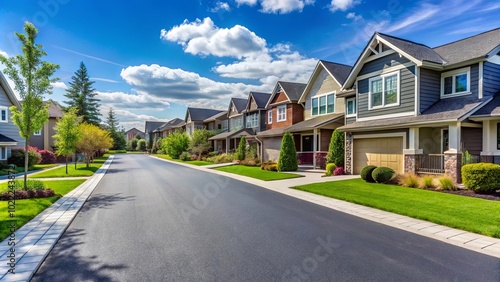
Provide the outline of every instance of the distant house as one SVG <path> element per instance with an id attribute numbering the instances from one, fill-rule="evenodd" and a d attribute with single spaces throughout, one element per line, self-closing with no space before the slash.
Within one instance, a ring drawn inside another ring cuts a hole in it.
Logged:
<path id="1" fill-rule="evenodd" d="M 213 147 L 215 151 L 222 152 L 230 152 L 235 150 L 238 145 L 241 136 L 246 135 L 250 135 L 248 132 L 244 131 L 245 119 L 244 111 L 245 111 L 248 99 L 240 98 L 231 98 L 228 108 L 227 115 L 227 125 L 226 130 L 208 139 L 214 142 Z"/>
<path id="2" fill-rule="evenodd" d="M 224 111 L 220 110 L 203 108 L 196 108 L 188 107 L 186 113 L 185 118 L 186 126 L 186 132 L 189 136 L 190 135 L 197 129 L 204 129 L 205 127 L 204 120 L 205 120 L 213 116 L 222 112 Z"/>
<path id="3" fill-rule="evenodd" d="M 21 108 L 20 104 L 12 90 L 8 84 L 5 78 L 0 71 L 0 161 L 4 162 L 10 157 L 12 148 L 21 148 L 25 146 L 24 138 L 20 136 L 18 127 L 12 122 L 10 118 L 12 114 L 8 107 L 16 106 L 20 109 Z"/>
<path id="4" fill-rule="evenodd" d="M 125 132 L 125 138 L 127 142 L 135 138 L 136 135 L 139 134 L 143 140 L 145 137 L 145 133 L 140 130 L 136 128 L 132 128 Z"/>
<path id="5" fill-rule="evenodd" d="M 54 128 L 58 119 L 63 117 L 64 115 L 62 108 L 59 103 L 52 100 L 49 100 L 43 103 L 45 104 L 49 104 L 49 119 L 44 125 L 42 129 L 32 135 L 30 139 L 30 145 L 37 148 L 41 150 L 56 151 L 55 143 L 53 137 L 56 133 Z"/>
<path id="6" fill-rule="evenodd" d="M 152 143 L 156 141 L 155 138 L 154 131 L 165 123 L 164 121 L 146 121 L 145 124 L 145 139 L 149 147 Z"/>
<path id="7" fill-rule="evenodd" d="M 164 138 L 173 133 L 177 130 L 184 130 L 185 122 L 183 119 L 177 118 L 175 118 L 163 124 L 155 130 L 154 129 L 155 141 L 159 138 Z"/>

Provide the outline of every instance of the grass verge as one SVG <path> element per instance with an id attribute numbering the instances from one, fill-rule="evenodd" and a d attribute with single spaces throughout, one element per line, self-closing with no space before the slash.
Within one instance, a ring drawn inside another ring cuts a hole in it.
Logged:
<path id="1" fill-rule="evenodd" d="M 65 180 L 63 181 L 44 181 L 47 187 L 55 191 L 56 196 L 45 198 L 28 199 L 20 200 L 16 200 L 15 211 L 15 215 L 16 225 L 18 229 L 40 213 L 61 197 L 77 187 L 86 180 Z M 11 234 L 10 232 L 9 226 L 13 219 L 9 217 L 8 208 L 8 201 L 0 201 L 0 235 L 1 241 Z M 7 191 L 7 183 L 2 183 L 0 186 L 0 191 Z"/>
<path id="2" fill-rule="evenodd" d="M 360 179 L 338 181 L 305 185 L 292 188 L 375 208 L 447 226 L 493 237 L 500 238 L 500 202 L 424 190 L 408 188 L 392 185 L 368 183 Z"/>
<path id="3" fill-rule="evenodd" d="M 154 156 L 164 159 L 176 162 L 189 164 L 198 166 L 202 166 L 214 164 L 211 162 L 194 160 L 192 161 L 183 161 L 179 159 L 174 159 L 168 155 L 160 154 L 154 154 Z"/>
<path id="4" fill-rule="evenodd" d="M 77 164 L 76 169 L 74 163 L 68 163 L 68 174 L 66 174 L 66 168 L 65 166 L 51 170 L 27 176 L 30 178 L 45 178 L 68 177 L 81 177 L 92 176 L 102 165 L 106 161 L 110 154 L 105 154 L 103 157 L 95 158 L 93 163 L 91 163 L 87 169 L 86 164 L 80 164 L 82 163 Z"/>
<path id="5" fill-rule="evenodd" d="M 38 164 L 28 168 L 28 171 L 33 171 L 45 169 L 55 167 L 59 165 L 57 164 Z M 17 173 L 21 173 L 24 172 L 24 167 L 16 167 L 16 169 Z M 6 170 L 0 170 L 0 176 L 7 175 L 8 175 L 8 170 L 4 169 Z"/>
<path id="6" fill-rule="evenodd" d="M 291 173 L 286 173 L 270 171 L 263 170 L 259 167 L 246 166 L 240 165 L 230 165 L 232 166 L 227 166 L 215 168 L 217 170 L 250 177 L 266 181 L 278 180 L 302 177 L 302 175 L 295 174 Z"/>

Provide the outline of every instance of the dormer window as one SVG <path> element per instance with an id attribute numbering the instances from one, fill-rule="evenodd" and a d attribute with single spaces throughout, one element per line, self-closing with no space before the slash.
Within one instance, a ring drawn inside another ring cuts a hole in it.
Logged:
<path id="1" fill-rule="evenodd" d="M 470 94 L 470 67 L 466 67 L 468 68 L 464 68 L 443 73 L 442 72 L 441 79 L 441 97 L 443 98 L 458 95 L 465 95 Z"/>
<path id="2" fill-rule="evenodd" d="M 312 113 L 311 113 L 313 116 L 334 113 L 335 111 L 335 93 L 331 93 L 333 94 L 328 94 L 317 97 L 312 98 L 311 101 Z"/>

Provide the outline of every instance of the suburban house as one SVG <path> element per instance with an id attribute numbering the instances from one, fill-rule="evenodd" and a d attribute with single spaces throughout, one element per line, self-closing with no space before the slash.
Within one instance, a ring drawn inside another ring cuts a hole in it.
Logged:
<path id="1" fill-rule="evenodd" d="M 10 157 L 12 148 L 21 148 L 25 146 L 24 138 L 20 136 L 18 127 L 14 124 L 10 118 L 12 113 L 9 108 L 12 106 L 17 106 L 20 110 L 21 106 L 15 95 L 2 73 L 0 71 L 0 161 L 5 162 Z"/>
<path id="2" fill-rule="evenodd" d="M 159 127 L 153 131 L 154 137 L 155 135 L 155 140 L 158 140 L 158 138 L 164 138 L 178 130 L 184 130 L 185 122 L 183 119 L 177 118 L 175 118 L 163 124 Z"/>
<path id="3" fill-rule="evenodd" d="M 145 133 L 136 128 L 132 128 L 125 132 L 125 138 L 127 142 L 135 138 L 136 135 L 139 134 L 143 140 L 145 137 Z"/>
<path id="4" fill-rule="evenodd" d="M 344 98 L 338 97 L 342 92 L 342 86 L 347 78 L 352 68 L 351 66 L 319 60 L 303 92 L 297 102 L 303 105 L 303 121 L 291 125 L 285 130 L 292 133 L 296 147 L 298 159 L 300 165 L 311 165 L 315 168 L 324 168 L 326 164 L 325 159 L 333 130 L 344 125 Z"/>
<path id="5" fill-rule="evenodd" d="M 63 117 L 64 113 L 60 104 L 52 100 L 48 100 L 43 104 L 50 104 L 48 109 L 49 113 L 49 117 L 48 121 L 44 124 L 43 128 L 30 137 L 30 145 L 37 148 L 41 150 L 55 151 L 56 147 L 55 148 L 55 143 L 53 137 L 56 133 L 54 128 L 58 119 Z"/>
<path id="6" fill-rule="evenodd" d="M 220 110 L 203 108 L 196 108 L 188 107 L 186 112 L 185 119 L 186 124 L 185 125 L 187 134 L 190 135 L 197 129 L 204 129 L 205 127 L 204 120 L 222 112 L 224 112 Z"/>
<path id="7" fill-rule="evenodd" d="M 214 151 L 221 152 L 229 152 L 233 151 L 237 148 L 240 139 L 243 135 L 247 136 L 252 134 L 245 130 L 245 116 L 244 112 L 246 109 L 248 99 L 240 98 L 231 98 L 227 112 L 228 128 L 227 130 L 216 135 L 208 139 L 215 142 L 213 146 Z"/>
<path id="8" fill-rule="evenodd" d="M 277 161 L 279 157 L 283 135 L 291 125 L 303 121 L 303 116 L 304 108 L 298 102 L 307 84 L 278 81 L 270 97 L 267 102 L 265 107 L 267 111 L 265 115 L 265 120 L 266 130 L 257 133 L 257 139 L 261 141 L 262 147 L 261 155 L 263 162 L 272 161 Z M 298 152 L 300 147 L 296 148 Z"/>
<path id="9" fill-rule="evenodd" d="M 346 111 L 345 125 L 339 129 L 346 132 L 346 141 L 345 168 L 348 173 L 358 174 L 363 167 L 369 164 L 390 167 L 398 172 L 447 174 L 457 182 L 461 181 L 460 171 L 462 164 L 462 155 L 466 152 L 471 155 L 498 162 L 500 154 L 499 116 L 500 64 L 500 28 L 434 48 L 381 33 L 374 34 L 357 60 L 342 88 L 356 90 L 344 95 Z"/>
<path id="10" fill-rule="evenodd" d="M 261 152 L 262 148 L 260 143 L 256 136 L 259 132 L 264 131 L 267 129 L 266 119 L 267 111 L 266 107 L 270 97 L 272 95 L 268 93 L 254 92 L 252 90 L 249 94 L 246 106 L 244 113 L 245 117 L 245 131 L 249 134 L 245 137 L 248 144 L 251 145 L 255 145 L 257 150 L 257 155 L 261 158 Z"/>
<path id="11" fill-rule="evenodd" d="M 154 133 L 154 131 L 159 127 L 166 123 L 163 121 L 146 121 L 145 124 L 145 137 L 146 143 L 148 146 L 148 148 L 151 148 L 153 144 L 154 141 L 155 143 L 158 137 Z"/>
<path id="12" fill-rule="evenodd" d="M 221 112 L 207 118 L 203 121 L 204 125 L 206 129 L 211 130 L 217 133 L 228 130 L 228 124 L 227 111 L 221 111 Z"/>

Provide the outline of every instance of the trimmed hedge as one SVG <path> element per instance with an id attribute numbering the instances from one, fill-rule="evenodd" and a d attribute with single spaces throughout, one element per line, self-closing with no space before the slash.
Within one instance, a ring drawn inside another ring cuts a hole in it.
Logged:
<path id="1" fill-rule="evenodd" d="M 496 164 L 486 163 L 477 163 L 475 164 L 469 164 L 462 166 L 461 170 L 462 176 L 462 181 L 466 188 L 472 190 L 476 192 L 493 192 L 498 189 L 500 189 L 500 165 Z"/>
<path id="2" fill-rule="evenodd" d="M 375 181 L 372 176 L 372 173 L 377 167 L 373 165 L 370 165 L 363 167 L 360 174 L 362 179 L 366 181 L 367 182 L 375 182 Z"/>
<path id="3" fill-rule="evenodd" d="M 326 166 L 326 173 L 324 173 L 328 176 L 331 176 L 336 168 L 336 165 L 333 163 L 328 163 Z"/>
<path id="4" fill-rule="evenodd" d="M 336 167 L 334 171 L 333 170 L 333 175 L 337 176 L 340 175 L 344 175 L 345 172 L 343 167 Z"/>
<path id="5" fill-rule="evenodd" d="M 278 166 L 278 171 L 294 171 L 298 170 L 298 161 L 294 142 L 292 134 L 290 132 L 286 132 L 283 137 L 280 152 L 278 163 L 277 168 Z"/>
<path id="6" fill-rule="evenodd" d="M 39 152 L 41 156 L 41 159 L 40 164 L 55 164 L 57 159 L 55 153 L 47 150 L 40 150 Z"/>
<path id="7" fill-rule="evenodd" d="M 380 183 L 385 183 L 387 182 L 394 176 L 395 172 L 393 169 L 386 167 L 378 167 L 373 170 L 371 175 L 375 182 Z"/>

